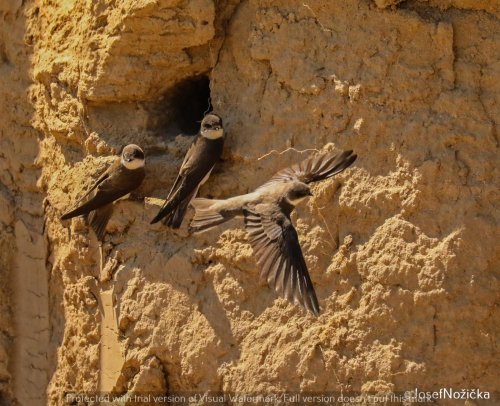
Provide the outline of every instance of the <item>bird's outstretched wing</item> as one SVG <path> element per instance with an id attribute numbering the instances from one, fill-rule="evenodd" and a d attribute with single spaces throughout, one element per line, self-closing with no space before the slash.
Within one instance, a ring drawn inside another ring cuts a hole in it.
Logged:
<path id="1" fill-rule="evenodd" d="M 62 216 L 61 220 L 69 219 L 80 215 L 84 215 L 115 201 L 131 192 L 135 189 L 140 186 L 145 176 L 144 168 L 140 168 L 133 170 L 128 170 L 121 165 L 119 161 L 112 165 L 102 180 L 91 189 L 95 191 L 95 195 L 82 204 Z"/>
<path id="2" fill-rule="evenodd" d="M 317 182 L 331 177 L 341 172 L 350 166 L 356 160 L 357 156 L 351 149 L 338 154 L 330 152 L 321 153 L 308 158 L 299 163 L 279 171 L 267 182 L 261 187 L 277 182 L 284 182 L 296 180 L 306 183 Z"/>
<path id="3" fill-rule="evenodd" d="M 270 204 L 260 204 L 244 210 L 244 216 L 245 226 L 258 264 L 261 269 L 261 277 L 281 295 L 291 302 L 300 304 L 317 317 L 320 311 L 319 305 L 300 246 L 297 233 L 288 216 L 282 212 L 278 205 Z"/>

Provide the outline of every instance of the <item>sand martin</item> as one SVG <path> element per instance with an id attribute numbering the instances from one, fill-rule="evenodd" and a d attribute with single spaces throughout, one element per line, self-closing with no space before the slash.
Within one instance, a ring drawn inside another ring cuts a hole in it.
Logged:
<path id="1" fill-rule="evenodd" d="M 92 186 L 88 192 L 77 202 L 77 207 L 66 213 L 61 218 L 61 220 L 71 219 L 71 218 L 82 215 L 87 215 L 89 223 L 101 244 L 104 239 L 106 226 L 113 212 L 113 202 L 127 196 L 131 192 L 140 186 L 145 176 L 145 156 L 143 151 L 138 145 L 130 144 L 123 148 L 120 159 L 116 159 Z M 92 192 L 94 192 L 93 196 L 89 198 Z"/>
<path id="2" fill-rule="evenodd" d="M 223 149 L 224 139 L 224 133 L 222 119 L 217 115 L 213 113 L 209 113 L 202 120 L 199 133 L 195 140 L 188 151 L 180 168 L 179 173 L 161 209 L 151 222 L 151 224 L 156 223 L 165 217 L 165 224 L 173 228 L 179 228 L 185 215 L 187 209 L 190 202 L 196 195 L 200 186 L 208 179 L 213 168 L 220 157 Z"/>
<path id="3" fill-rule="evenodd" d="M 195 199 L 191 202 L 195 209 L 195 215 L 191 223 L 191 230 L 195 232 L 203 231 L 237 216 L 243 216 L 246 230 L 258 264 L 261 270 L 261 277 L 280 294 L 292 303 L 298 303 L 315 315 L 319 315 L 320 309 L 318 302 L 301 249 L 297 233 L 290 219 L 290 214 L 298 203 L 312 194 L 309 184 L 329 178 L 341 172 L 352 164 L 357 158 L 350 150 L 337 154 L 329 152 L 318 154 L 290 167 L 277 172 L 270 180 L 250 193 L 223 200 Z"/>

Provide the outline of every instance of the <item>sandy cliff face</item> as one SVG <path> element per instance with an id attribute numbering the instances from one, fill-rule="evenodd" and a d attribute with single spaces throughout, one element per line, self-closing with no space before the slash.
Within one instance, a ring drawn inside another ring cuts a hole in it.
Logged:
<path id="1" fill-rule="evenodd" d="M 66 391 L 160 392 L 193 390 L 258 391 L 392 391 L 443 387 L 498 389 L 499 286 L 498 213 L 498 119 L 500 115 L 500 11 L 493 1 L 292 1 L 130 0 L 12 2 L 0 0 L 0 180 L 0 280 L 0 396 L 24 404 L 60 404 Z M 226 121 L 227 137 L 223 159 L 200 194 L 220 198 L 250 191 L 275 171 L 298 160 L 317 148 L 353 149 L 360 155 L 355 165 L 336 178 L 314 187 L 314 197 L 295 212 L 294 219 L 323 313 L 316 319 L 275 295 L 259 278 L 248 240 L 237 221 L 196 237 L 149 223 L 174 178 L 210 92 L 212 106 Z M 123 144 L 133 142 L 145 147 L 149 175 L 133 200 L 120 202 L 108 228 L 106 268 L 99 273 L 97 244 L 81 219 L 63 223 L 58 218 L 81 194 Z"/>

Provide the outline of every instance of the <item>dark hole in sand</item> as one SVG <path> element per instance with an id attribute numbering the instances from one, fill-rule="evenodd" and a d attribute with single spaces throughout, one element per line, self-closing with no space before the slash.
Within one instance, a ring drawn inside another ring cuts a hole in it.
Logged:
<path id="1" fill-rule="evenodd" d="M 201 120 L 207 112 L 211 111 L 210 98 L 210 81 L 207 75 L 199 75 L 185 79 L 178 83 L 168 91 L 168 102 L 171 113 L 171 118 L 175 123 L 177 128 L 183 133 L 189 135 L 195 135 L 199 130 Z"/>

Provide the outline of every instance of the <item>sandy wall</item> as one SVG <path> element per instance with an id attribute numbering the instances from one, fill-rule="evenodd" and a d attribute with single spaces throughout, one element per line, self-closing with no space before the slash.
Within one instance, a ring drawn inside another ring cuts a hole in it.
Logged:
<path id="1" fill-rule="evenodd" d="M 208 391 L 360 391 L 383 392 L 446 387 L 498 390 L 499 359 L 498 120 L 500 116 L 500 8 L 496 2 L 476 0 L 418 1 L 234 1 L 188 0 L 0 1 L 0 323 L 0 400 L 27 405 L 62 404 L 65 392 L 95 391 L 140 392 Z M 180 133 L 194 123 L 192 113 L 204 108 L 208 81 L 213 105 L 226 122 L 227 138 L 223 159 L 200 194 L 220 198 L 251 190 L 278 169 L 305 157 L 303 150 L 322 148 L 353 149 L 360 155 L 355 165 L 334 179 L 315 186 L 312 200 L 298 208 L 293 217 L 323 312 L 317 320 L 277 296 L 260 281 L 250 246 L 237 220 L 198 237 L 149 223 L 172 182 L 192 137 Z M 145 147 L 148 177 L 133 200 L 120 202 L 108 228 L 106 268 L 99 272 L 97 244 L 81 219 L 63 223 L 58 219 L 122 145 L 133 141 Z"/>

